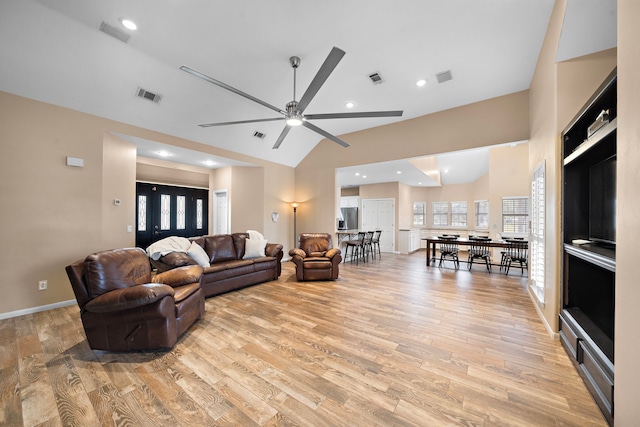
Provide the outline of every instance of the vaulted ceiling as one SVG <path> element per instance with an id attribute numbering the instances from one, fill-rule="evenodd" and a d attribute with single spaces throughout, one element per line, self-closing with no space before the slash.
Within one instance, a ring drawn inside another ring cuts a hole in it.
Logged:
<path id="1" fill-rule="evenodd" d="M 191 0 L 187 2 L 172 0 L 7 0 L 0 2 L 0 90 L 294 167 L 319 143 L 334 144 L 304 127 L 293 128 L 278 150 L 271 148 L 284 126 L 284 122 L 267 122 L 205 128 L 197 124 L 276 117 L 278 113 L 180 70 L 184 64 L 282 109 L 293 97 L 293 72 L 288 59 L 295 54 L 302 60 L 297 72 L 296 100 L 302 95 L 334 45 L 347 52 L 310 104 L 306 113 L 390 110 L 404 110 L 403 117 L 317 120 L 313 123 L 335 136 L 391 123 L 498 96 L 528 89 L 555 0 L 375 0 L 361 1 L 239 0 L 229 1 Z M 162 96 L 158 104 L 136 96 L 140 88 Z M 127 38 L 125 42 L 99 30 L 103 22 Z M 121 26 L 123 17 L 135 21 L 138 27 L 134 32 Z M 437 74 L 450 71 L 452 79 L 439 84 Z M 384 82 L 375 85 L 369 76 L 378 72 Z M 416 86 L 418 79 L 427 81 L 423 87 Z M 350 110 L 346 102 L 356 103 Z"/>

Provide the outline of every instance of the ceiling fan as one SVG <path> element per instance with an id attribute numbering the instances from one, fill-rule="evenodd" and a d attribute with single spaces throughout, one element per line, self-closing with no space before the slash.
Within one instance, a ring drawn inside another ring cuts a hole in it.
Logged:
<path id="1" fill-rule="evenodd" d="M 296 71 L 300 64 L 300 58 L 295 56 L 290 58 L 290 64 L 294 71 L 293 94 L 293 100 L 287 104 L 284 110 L 272 105 L 187 66 L 181 65 L 180 69 L 202 79 L 266 107 L 281 114 L 282 117 L 202 124 L 201 127 L 208 127 L 259 122 L 286 120 L 286 125 L 273 147 L 275 150 L 279 147 L 292 127 L 301 125 L 345 147 L 350 146 L 346 142 L 316 126 L 309 122 L 309 120 L 352 118 L 393 117 L 402 116 L 403 111 L 354 112 L 350 113 L 303 114 L 309 104 L 345 54 L 341 49 L 334 47 L 333 48 L 300 100 L 296 102 Z"/>

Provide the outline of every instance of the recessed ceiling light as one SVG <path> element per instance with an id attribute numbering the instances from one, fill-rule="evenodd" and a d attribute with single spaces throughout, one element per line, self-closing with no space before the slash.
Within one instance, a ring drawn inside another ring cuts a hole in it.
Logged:
<path id="1" fill-rule="evenodd" d="M 362 178 L 367 178 L 367 176 L 365 175 L 363 175 Z"/>
<path id="2" fill-rule="evenodd" d="M 357 172 L 356 171 L 355 176 L 360 176 L 360 174 L 361 173 Z"/>
<path id="3" fill-rule="evenodd" d="M 398 171 L 395 173 L 399 174 L 402 174 L 402 171 Z"/>
<path id="4" fill-rule="evenodd" d="M 418 185 L 422 185 L 422 182 L 418 182 Z"/>
<path id="5" fill-rule="evenodd" d="M 354 108 L 356 104 L 355 103 L 355 102 L 350 101 L 345 104 L 347 108 L 352 109 L 350 108 Z"/>
<path id="6" fill-rule="evenodd" d="M 216 164 L 217 163 L 212 160 L 207 160 L 203 161 L 204 164 L 208 166 L 212 166 Z"/>
<path id="7" fill-rule="evenodd" d="M 167 151 L 164 150 L 158 151 L 155 153 L 162 157 L 166 157 L 171 156 L 171 153 Z"/>
<path id="8" fill-rule="evenodd" d="M 416 84 L 419 87 L 425 86 L 426 85 L 426 81 L 425 79 L 421 79 L 417 81 Z"/>
<path id="9" fill-rule="evenodd" d="M 120 21 L 124 27 L 128 29 L 133 31 L 137 30 L 137 26 L 133 21 L 124 18 Z"/>
<path id="10" fill-rule="evenodd" d="M 448 173 L 450 171 L 448 169 L 444 169 L 444 173 Z"/>

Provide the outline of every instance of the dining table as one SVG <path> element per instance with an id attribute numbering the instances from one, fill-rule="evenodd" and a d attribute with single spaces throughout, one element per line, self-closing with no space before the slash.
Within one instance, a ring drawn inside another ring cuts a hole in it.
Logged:
<path id="1" fill-rule="evenodd" d="M 436 244 L 451 241 L 450 239 L 441 238 L 437 236 L 432 236 L 420 239 L 426 241 L 426 264 L 429 268 L 432 262 L 436 262 Z M 492 248 L 506 248 L 513 247 L 514 243 L 506 240 L 490 240 L 482 243 Z M 454 240 L 461 246 L 470 246 L 475 243 L 477 244 L 477 240 L 458 238 Z"/>

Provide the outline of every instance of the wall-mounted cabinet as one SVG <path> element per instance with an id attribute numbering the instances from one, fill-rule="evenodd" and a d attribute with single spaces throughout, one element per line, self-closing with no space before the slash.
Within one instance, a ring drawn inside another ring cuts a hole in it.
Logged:
<path id="1" fill-rule="evenodd" d="M 615 69 L 562 134 L 563 162 L 563 196 L 562 215 L 563 237 L 563 283 L 562 306 L 560 314 L 560 334 L 562 343 L 609 423 L 613 424 L 615 281 L 616 182 L 617 82 Z"/>

